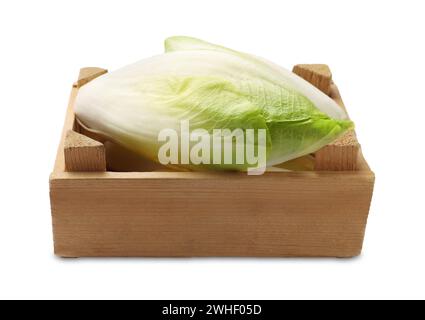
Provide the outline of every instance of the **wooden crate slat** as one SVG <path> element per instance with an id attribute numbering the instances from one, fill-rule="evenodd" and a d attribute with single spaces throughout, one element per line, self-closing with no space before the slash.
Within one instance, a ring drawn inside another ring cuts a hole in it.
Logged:
<path id="1" fill-rule="evenodd" d="M 74 174 L 66 173 L 51 182 L 51 191 L 56 254 L 64 257 L 119 256 L 155 256 L 159 257 L 230 256 L 272 257 L 297 256 L 350 257 L 360 255 L 373 185 L 373 175 L 368 172 L 299 172 L 267 173 L 262 177 L 243 174 L 225 174 L 194 172 L 150 172 L 128 173 L 108 172 L 103 175 L 82 173 Z"/>
<path id="2" fill-rule="evenodd" d="M 108 72 L 106 69 L 95 67 L 84 67 L 86 68 L 81 68 L 80 71 L 78 79 L 74 86 L 78 88 L 98 77 Z"/>
<path id="3" fill-rule="evenodd" d="M 328 95 L 330 94 L 330 88 L 332 81 L 332 74 L 328 65 L 324 64 L 299 64 L 294 66 L 293 71 L 295 73 L 301 77 L 315 86 L 323 92 Z"/>
<path id="4" fill-rule="evenodd" d="M 105 148 L 103 144 L 84 135 L 78 133 L 70 129 L 65 137 L 64 146 L 65 170 L 73 172 L 96 171 L 106 171 L 106 163 Z"/>

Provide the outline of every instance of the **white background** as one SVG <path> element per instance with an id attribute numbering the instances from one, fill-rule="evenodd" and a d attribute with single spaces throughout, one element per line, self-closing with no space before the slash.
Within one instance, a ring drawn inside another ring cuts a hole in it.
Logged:
<path id="1" fill-rule="evenodd" d="M 15 1 L 0 1 L 0 114 L 1 118 L 0 179 L 0 298 L 253 298 L 425 298 L 425 256 L 424 157 L 425 25 L 423 1 L 218 1 L 104 1 Z M 71 84 L 81 66 L 101 66 L 111 70 L 145 57 L 161 53 L 163 39 L 172 35 L 190 35 L 265 57 L 288 68 L 297 63 L 329 63 L 353 119 L 366 157 L 377 176 L 363 256 L 351 260 L 317 259 L 88 259 L 64 260 L 53 256 L 51 223 L 48 190 L 48 177 L 53 165 Z"/>

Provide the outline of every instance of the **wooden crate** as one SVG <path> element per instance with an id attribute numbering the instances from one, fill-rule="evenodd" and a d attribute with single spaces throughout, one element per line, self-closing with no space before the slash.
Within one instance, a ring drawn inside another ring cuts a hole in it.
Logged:
<path id="1" fill-rule="evenodd" d="M 268 172 L 261 176 L 249 176 L 244 173 L 167 172 L 150 169 L 143 172 L 118 172 L 108 171 L 108 156 L 102 139 L 87 133 L 74 119 L 73 106 L 79 87 L 108 71 L 98 68 L 84 68 L 73 87 L 55 166 L 50 178 L 50 194 L 53 225 L 55 254 L 64 257 L 82 257 L 143 256 L 156 257 L 229 256 L 274 257 L 298 256 L 309 257 L 353 257 L 361 253 L 365 230 L 374 183 L 374 175 L 363 157 L 354 132 L 350 133 L 315 153 L 315 171 L 291 172 Z M 326 65 L 296 65 L 293 71 L 316 86 L 344 107 L 337 88 L 332 81 L 330 70 Z"/>

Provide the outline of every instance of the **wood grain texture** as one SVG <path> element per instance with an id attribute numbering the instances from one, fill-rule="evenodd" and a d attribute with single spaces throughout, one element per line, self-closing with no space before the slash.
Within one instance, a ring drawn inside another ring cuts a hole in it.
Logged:
<path id="1" fill-rule="evenodd" d="M 106 69 L 94 67 L 84 67 L 86 68 L 81 68 L 80 71 L 78 79 L 74 86 L 78 88 L 98 77 L 108 72 Z"/>
<path id="2" fill-rule="evenodd" d="M 105 148 L 103 144 L 84 135 L 78 133 L 72 130 L 69 130 L 65 138 L 64 145 L 64 151 L 65 171 L 106 171 L 106 163 Z"/>
<path id="3" fill-rule="evenodd" d="M 374 176 L 359 149 L 357 153 L 357 171 L 345 171 L 268 172 L 261 176 L 248 176 L 244 173 L 210 172 L 65 172 L 65 148 L 70 145 L 66 137 L 69 130 L 77 129 L 72 107 L 79 88 L 73 87 L 62 137 L 54 170 L 50 177 L 50 195 L 53 225 L 55 254 L 65 257 L 101 257 L 122 256 L 143 257 L 147 256 L 160 257 L 225 256 L 274 257 L 298 256 L 319 257 L 351 257 L 360 254 L 367 220 L 374 182 Z M 338 100 L 339 96 L 334 91 L 334 98 Z"/>
<path id="4" fill-rule="evenodd" d="M 368 174 L 350 174 L 346 176 L 328 174 L 323 176 L 299 176 L 295 174 L 282 175 L 276 173 L 263 175 L 260 179 L 243 175 L 220 174 L 194 177 L 189 174 L 177 177 L 141 179 L 124 178 L 82 179 L 55 179 L 51 181 L 51 195 L 56 254 L 63 256 L 185 256 L 317 256 L 350 257 L 358 255 L 361 251 L 374 177 Z"/>
<path id="5" fill-rule="evenodd" d="M 330 93 L 330 88 L 332 81 L 332 74 L 328 65 L 324 64 L 299 64 L 294 66 L 293 71 L 295 73 L 319 89 L 327 95 L 331 94 Z"/>

